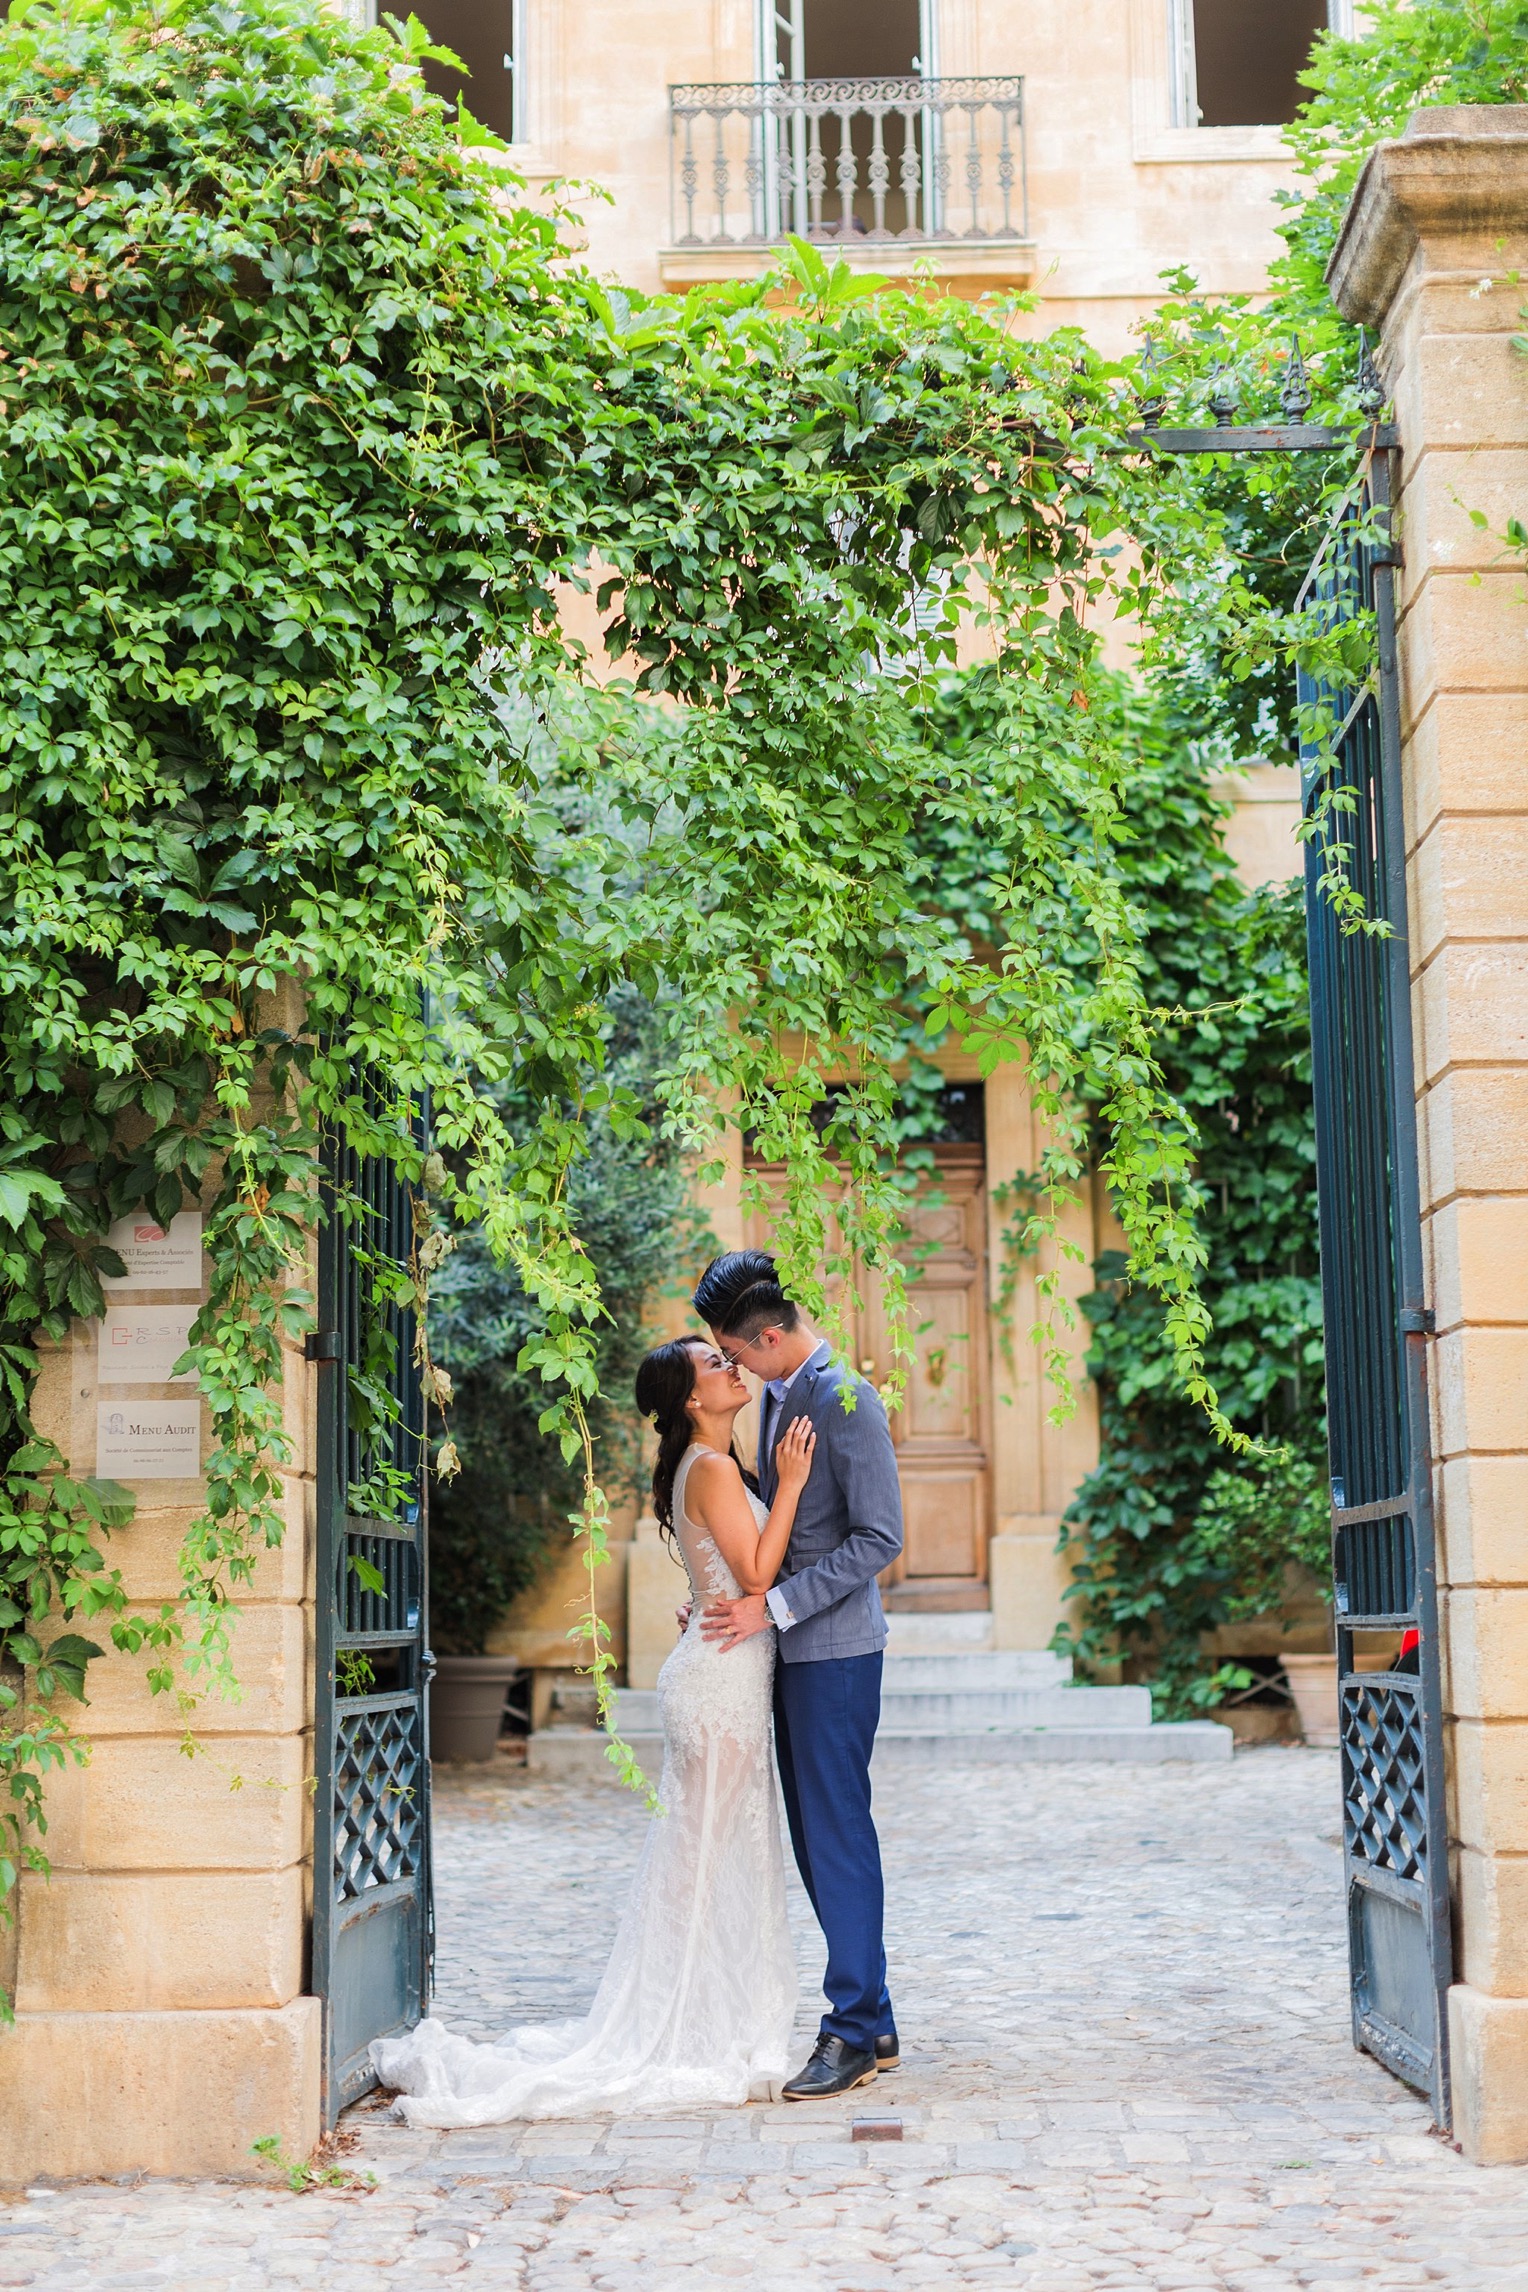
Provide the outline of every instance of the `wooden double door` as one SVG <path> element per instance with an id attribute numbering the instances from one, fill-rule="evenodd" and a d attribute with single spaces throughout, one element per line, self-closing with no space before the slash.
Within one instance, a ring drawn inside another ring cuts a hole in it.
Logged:
<path id="1" fill-rule="evenodd" d="M 989 1319 L 987 1304 L 984 1156 L 979 1145 L 936 1146 L 936 1170 L 921 1182 L 909 1218 L 904 1254 L 910 1273 L 908 1326 L 913 1355 L 902 1406 L 890 1417 L 903 1496 L 905 1535 L 903 1555 L 882 1578 L 895 1606 L 981 1605 L 986 1583 L 990 1501 L 989 1440 Z M 862 1275 L 848 1317 L 849 1354 L 870 1382 L 883 1384 L 893 1368 L 891 1341 L 879 1281 Z M 770 1247 L 770 1219 L 762 1212 L 749 1220 L 749 1245 Z"/>

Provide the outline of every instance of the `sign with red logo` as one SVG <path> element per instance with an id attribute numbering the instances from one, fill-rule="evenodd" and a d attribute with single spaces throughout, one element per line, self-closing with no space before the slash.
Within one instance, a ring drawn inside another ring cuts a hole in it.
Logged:
<path id="1" fill-rule="evenodd" d="M 132 1289 L 199 1291 L 202 1286 L 202 1213 L 198 1211 L 179 1212 L 165 1229 L 142 1213 L 115 1221 L 106 1240 L 126 1268 L 122 1276 L 103 1276 L 103 1288 L 109 1293 Z"/>

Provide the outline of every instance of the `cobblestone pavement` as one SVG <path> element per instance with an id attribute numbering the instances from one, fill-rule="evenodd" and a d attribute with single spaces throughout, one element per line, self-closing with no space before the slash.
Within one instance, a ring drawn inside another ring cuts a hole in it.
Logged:
<path id="1" fill-rule="evenodd" d="M 888 1933 L 905 2066 L 868 2093 L 812 2109 L 762 2105 L 703 2120 L 633 2119 L 437 2135 L 408 2132 L 372 2103 L 350 2113 L 348 2163 L 376 2173 L 375 2193 L 306 2193 L 214 2183 L 73 2187 L 0 2204 L 0 2287 L 158 2287 L 164 2292 L 386 2292 L 447 2279 L 471 2292 L 697 2292 L 734 2282 L 779 2292 L 911 2292 L 923 2287 L 1170 2292 L 1321 2292 L 1351 2285 L 1528 2288 L 1528 2168 L 1476 2170 L 1430 2133 L 1423 2105 L 1348 2045 L 1333 1755 L 1280 1748 L 1239 1753 L 1230 1768 L 1047 1767 L 903 1773 L 877 1788 L 889 1873 Z M 445 1776 L 438 1792 L 442 2014 L 472 2031 L 575 2010 L 590 1997 L 641 1838 L 643 1810 L 610 1787 L 554 1784 Z M 852 2142 L 851 2119 L 872 2109 L 902 2118 L 902 2142 Z M 815 1934 L 800 1896 L 793 1901 L 805 1969 L 821 1967 Z"/>

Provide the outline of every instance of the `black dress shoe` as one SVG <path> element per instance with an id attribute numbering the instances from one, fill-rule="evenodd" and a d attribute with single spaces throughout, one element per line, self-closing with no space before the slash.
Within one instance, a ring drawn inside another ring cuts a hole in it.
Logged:
<path id="1" fill-rule="evenodd" d="M 782 2086 L 782 2097 L 787 2100 L 810 2100 L 835 2096 L 874 2081 L 877 2073 L 877 2057 L 874 2051 L 855 2048 L 836 2035 L 826 2035 L 819 2039 L 807 2064 L 800 2074 Z"/>
<path id="2" fill-rule="evenodd" d="M 896 2032 L 877 2036 L 874 2042 L 874 2050 L 877 2070 L 882 2073 L 898 2068 L 900 2060 L 899 2041 Z"/>

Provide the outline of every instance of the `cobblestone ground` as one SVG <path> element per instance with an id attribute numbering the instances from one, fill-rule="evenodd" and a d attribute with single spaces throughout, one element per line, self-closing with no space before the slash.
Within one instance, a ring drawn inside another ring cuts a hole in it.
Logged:
<path id="1" fill-rule="evenodd" d="M 163 2287 L 165 2292 L 374 2292 L 447 2279 L 471 2292 L 656 2292 L 744 2282 L 763 2292 L 912 2292 L 921 2287 L 1289 2292 L 1295 2287 L 1528 2287 L 1528 2169 L 1475 2170 L 1430 2133 L 1422 2105 L 1348 2045 L 1332 1755 L 1270 1748 L 1239 1754 L 1230 1768 L 996 1768 L 894 1776 L 877 1790 L 889 1877 L 888 1932 L 905 2065 L 873 2092 L 821 2107 L 757 2106 L 713 2118 L 610 2120 L 439 2135 L 408 2133 L 373 2103 L 350 2113 L 346 2162 L 378 2176 L 373 2194 L 158 2182 L 42 2191 L 0 2206 L 0 2287 Z M 498 1775 L 439 1787 L 441 2014 L 474 2031 L 576 2010 L 590 1998 L 643 1831 L 642 1809 L 607 1786 L 552 1786 Z M 901 2117 L 902 2142 L 853 2142 L 851 2119 L 872 2109 Z M 819 1971 L 815 1929 L 795 1898 L 803 1968 Z"/>

